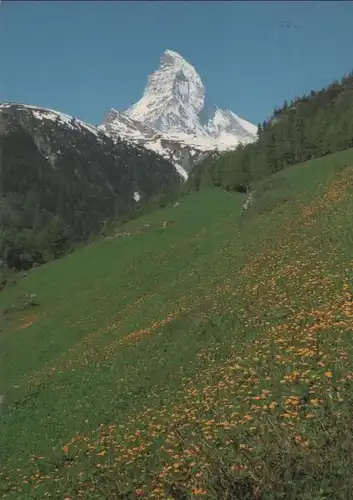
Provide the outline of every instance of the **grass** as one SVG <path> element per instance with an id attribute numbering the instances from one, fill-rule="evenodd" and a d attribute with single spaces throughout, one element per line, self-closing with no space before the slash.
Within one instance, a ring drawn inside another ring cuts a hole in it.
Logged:
<path id="1" fill-rule="evenodd" d="M 302 164 L 274 176 L 272 186 L 257 186 L 254 204 L 242 217 L 240 211 L 246 196 L 213 189 L 202 191 L 181 200 L 180 206 L 167 208 L 126 224 L 119 232 L 131 233 L 92 244 L 60 260 L 31 271 L 22 281 L 1 291 L 0 308 L 7 311 L 0 332 L 0 393 L 7 403 L 0 408 L 0 495 L 8 499 L 132 499 L 140 497 L 162 499 L 352 499 L 353 484 L 352 469 L 353 344 L 351 340 L 353 321 L 352 283 L 353 235 L 349 225 L 353 214 L 353 150 Z M 16 307 L 35 293 L 36 304 Z M 175 221 L 164 230 L 163 221 Z"/>

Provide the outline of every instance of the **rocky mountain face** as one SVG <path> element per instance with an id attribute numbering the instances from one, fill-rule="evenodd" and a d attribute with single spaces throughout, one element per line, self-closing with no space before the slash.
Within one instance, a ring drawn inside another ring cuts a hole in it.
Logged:
<path id="1" fill-rule="evenodd" d="M 0 169 L 0 261 L 11 267 L 21 268 L 28 267 L 35 262 L 44 262 L 59 255 L 74 242 L 84 241 L 101 229 L 105 222 L 113 218 L 119 220 L 130 216 L 157 197 L 167 197 L 177 189 L 181 180 L 174 167 L 167 160 L 143 147 L 133 146 L 116 138 L 112 139 L 95 127 L 58 112 L 34 106 L 14 104 L 0 104 L 0 134 L 1 146 Z"/>
<path id="2" fill-rule="evenodd" d="M 207 102 L 205 88 L 200 77 L 192 65 L 176 52 L 168 50 L 161 57 L 158 69 L 149 76 L 145 90 L 141 99 L 124 112 L 111 109 L 102 124 L 98 128 L 113 138 L 118 137 L 156 152 L 171 161 L 180 174 L 185 178 L 193 166 L 200 161 L 212 151 L 223 151 L 236 148 L 239 143 L 245 144 L 257 140 L 257 127 L 229 110 L 222 110 Z"/>

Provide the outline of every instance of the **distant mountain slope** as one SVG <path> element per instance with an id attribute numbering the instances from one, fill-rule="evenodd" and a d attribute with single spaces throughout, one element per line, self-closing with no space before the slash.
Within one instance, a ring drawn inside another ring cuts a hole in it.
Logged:
<path id="1" fill-rule="evenodd" d="M 140 144 L 159 153 L 172 161 L 184 178 L 188 177 L 188 171 L 199 161 L 204 157 L 204 153 L 216 150 L 222 151 L 235 148 L 239 144 L 253 142 L 257 136 L 257 127 L 228 110 L 222 110 L 208 103 L 204 86 L 200 77 L 192 65 L 185 60 L 180 54 L 167 49 L 160 59 L 159 68 L 149 76 L 146 88 L 141 99 L 124 112 L 111 109 L 103 123 L 99 128 L 114 137 L 118 136 L 132 142 Z"/>
<path id="2" fill-rule="evenodd" d="M 15 104 L 0 104 L 0 129 L 2 150 L 0 176 L 0 220 L 1 226 L 0 259 L 11 267 L 27 267 L 34 262 L 42 262 L 58 256 L 74 242 L 84 241 L 101 228 L 105 221 L 113 217 L 123 218 L 132 214 L 138 206 L 145 204 L 154 196 L 172 192 L 180 182 L 180 177 L 169 162 L 154 153 L 143 148 L 133 147 L 121 141 L 113 141 L 98 129 L 67 115 L 40 107 Z"/>

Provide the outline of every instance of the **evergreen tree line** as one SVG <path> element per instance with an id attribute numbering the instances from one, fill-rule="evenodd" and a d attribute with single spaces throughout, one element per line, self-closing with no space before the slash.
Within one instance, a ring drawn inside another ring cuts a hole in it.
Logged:
<path id="1" fill-rule="evenodd" d="M 343 78 L 340 82 L 336 81 L 327 87 L 319 91 L 311 91 L 309 95 L 305 95 L 290 102 L 285 102 L 281 108 L 274 111 L 270 119 L 258 125 L 258 141 L 247 145 L 239 145 L 236 150 L 222 154 L 212 155 L 195 167 L 187 182 L 186 191 L 197 190 L 205 186 L 220 186 L 228 190 L 247 192 L 253 183 L 273 173 L 310 159 L 353 147 L 353 72 Z"/>

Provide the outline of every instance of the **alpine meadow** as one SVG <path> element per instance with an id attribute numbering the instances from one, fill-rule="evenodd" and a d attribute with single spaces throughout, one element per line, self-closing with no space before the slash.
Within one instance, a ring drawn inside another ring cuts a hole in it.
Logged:
<path id="1" fill-rule="evenodd" d="M 112 110 L 102 126 L 95 128 L 43 109 L 3 104 L 0 116 L 3 153 L 0 198 L 2 285 L 0 298 L 0 497 L 9 500 L 132 500 L 136 498 L 182 500 L 347 500 L 353 498 L 353 341 L 353 232 L 349 224 L 353 213 L 353 77 L 352 73 L 324 88 L 286 103 L 256 128 L 232 112 L 211 107 L 206 117 L 202 82 L 180 55 L 167 50 L 141 101 L 125 113 Z M 169 109 L 142 105 L 162 81 L 166 92 L 185 87 L 185 77 L 199 97 L 174 101 L 187 110 L 177 122 L 173 99 Z M 29 175 L 16 184 L 13 172 L 18 180 L 25 164 Z M 195 137 L 186 127 L 195 127 Z"/>

